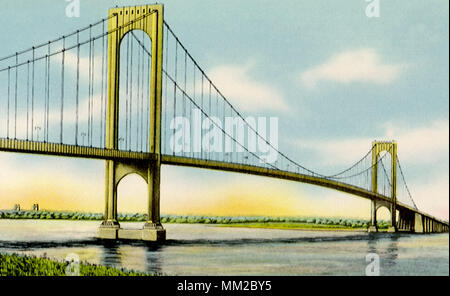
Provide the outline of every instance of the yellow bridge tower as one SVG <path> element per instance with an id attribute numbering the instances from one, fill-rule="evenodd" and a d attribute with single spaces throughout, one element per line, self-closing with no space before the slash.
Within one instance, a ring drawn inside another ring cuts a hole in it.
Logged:
<path id="1" fill-rule="evenodd" d="M 114 239 L 120 238 L 139 239 L 153 241 L 165 240 L 165 231 L 160 223 L 160 194 L 161 138 L 162 64 L 163 42 L 163 5 L 145 5 L 129 7 L 115 8 L 109 10 L 108 59 L 108 90 L 106 136 L 106 149 L 118 150 L 119 112 L 119 100 L 120 44 L 125 35 L 134 30 L 141 30 L 149 36 L 152 42 L 151 52 L 150 99 L 149 153 L 155 156 L 149 160 L 107 160 L 105 172 L 105 213 L 104 220 L 99 229 L 99 238 Z M 148 218 L 142 230 L 131 230 L 121 229 L 117 219 L 117 187 L 121 179 L 130 173 L 136 173 L 145 179 L 148 185 Z"/>
<path id="2" fill-rule="evenodd" d="M 377 232 L 377 211 L 380 207 L 384 206 L 388 208 L 391 214 L 391 224 L 389 228 L 388 227 L 388 232 L 396 232 L 397 228 L 396 223 L 396 208 L 397 198 L 396 194 L 397 176 L 397 142 L 394 141 L 390 142 L 384 142 L 374 141 L 372 145 L 373 146 L 372 153 L 372 178 L 371 183 L 372 192 L 376 194 L 378 193 L 378 169 L 379 157 L 380 153 L 385 151 L 391 155 L 391 202 L 387 202 L 382 200 L 377 200 L 376 198 L 372 198 L 371 209 L 371 222 L 368 231 L 371 232 Z"/>

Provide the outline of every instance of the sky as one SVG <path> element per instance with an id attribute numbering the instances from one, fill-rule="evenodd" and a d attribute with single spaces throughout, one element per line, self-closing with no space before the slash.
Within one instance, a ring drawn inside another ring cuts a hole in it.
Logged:
<path id="1" fill-rule="evenodd" d="M 252 116 L 274 116 L 279 118 L 279 149 L 304 166 L 325 174 L 342 170 L 360 159 L 370 149 L 372 140 L 397 140 L 398 154 L 412 195 L 419 209 L 437 217 L 448 220 L 449 212 L 449 85 L 448 0 L 426 2 L 418 0 L 379 1 L 379 17 L 367 17 L 365 11 L 370 3 L 363 0 L 316 1 L 250 1 L 166 0 L 165 4 L 165 19 L 194 57 L 223 93 L 240 110 Z M 161 209 L 163 214 L 329 216 L 370 218 L 370 202 L 350 195 L 309 185 L 261 177 L 197 169 L 162 166 Z M 104 161 L 17 154 L 0 152 L 0 208 L 12 208 L 16 202 L 29 209 L 34 202 L 46 209 L 102 212 L 104 208 Z M 68 2 L 61 0 L 42 0 L 38 3 L 22 0 L 1 0 L 0 5 L 0 56 L 4 56 L 74 31 L 107 16 L 108 9 L 115 6 L 150 4 L 145 1 L 80 0 L 80 18 L 68 18 L 65 12 Z M 144 212 L 147 202 L 145 182 L 133 174 L 119 184 L 119 212 Z"/>

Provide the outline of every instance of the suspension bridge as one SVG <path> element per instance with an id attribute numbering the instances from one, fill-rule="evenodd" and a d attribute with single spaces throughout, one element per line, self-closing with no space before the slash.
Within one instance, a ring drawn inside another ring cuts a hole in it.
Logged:
<path id="1" fill-rule="evenodd" d="M 108 17 L 55 39 L 0 58 L 0 151 L 99 159 L 105 160 L 105 207 L 104 220 L 99 229 L 99 237 L 105 239 L 139 239 L 151 241 L 165 240 L 166 233 L 160 222 L 160 165 L 184 166 L 258 175 L 311 184 L 340 191 L 371 200 L 372 207 L 369 231 L 377 231 L 377 209 L 387 207 L 391 214 L 389 232 L 404 231 L 422 233 L 447 232 L 449 224 L 419 210 L 407 185 L 397 152 L 397 143 L 393 141 L 374 141 L 365 155 L 349 168 L 331 175 L 320 174 L 303 166 L 277 149 L 267 136 L 266 129 L 258 127 L 255 121 L 239 112 L 208 76 L 163 18 L 163 4 L 111 8 Z M 117 219 L 117 186 L 124 177 L 134 173 L 140 175 L 148 184 L 147 221 L 141 230 L 121 229 Z M 268 158 L 268 152 L 277 155 L 276 162 Z M 265 149 L 255 150 L 256 143 Z"/>

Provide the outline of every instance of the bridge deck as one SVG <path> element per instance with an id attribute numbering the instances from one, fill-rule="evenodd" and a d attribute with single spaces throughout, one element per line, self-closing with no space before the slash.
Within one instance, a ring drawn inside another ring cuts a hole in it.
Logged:
<path id="1" fill-rule="evenodd" d="M 53 143 L 47 143 L 32 141 L 28 141 L 8 139 L 0 139 L 0 151 L 15 152 L 48 155 L 63 156 L 89 158 L 100 159 L 122 160 L 126 159 L 139 160 L 147 160 L 154 157 L 152 154 L 139 152 L 115 150 L 111 149 L 100 148 L 81 146 Z"/>
<path id="2" fill-rule="evenodd" d="M 162 155 L 161 161 L 163 164 L 181 166 L 193 167 L 225 171 L 243 173 L 254 175 L 263 176 L 293 181 L 315 185 L 347 193 L 371 200 L 374 199 L 391 202 L 391 198 L 355 186 L 320 177 L 267 168 L 241 164 L 228 163 L 222 162 L 167 155 Z M 422 215 L 428 218 L 447 225 L 448 223 L 441 221 L 435 217 L 422 212 L 400 202 L 397 202 L 397 209 L 411 211 Z"/>
<path id="3" fill-rule="evenodd" d="M 390 202 L 390 198 L 355 186 L 320 177 L 267 168 L 256 166 L 241 164 L 198 159 L 167 155 L 161 155 L 161 164 L 183 166 L 234 172 L 282 179 L 315 185 L 344 192 L 371 200 L 374 199 Z M 147 153 L 88 147 L 62 144 L 27 141 L 7 139 L 0 139 L 0 151 L 62 156 L 110 160 L 134 160 L 147 161 L 155 159 L 155 155 L 151 153 Z M 402 203 L 398 202 L 397 208 L 414 212 L 446 225 L 448 224 L 432 216 L 422 212 Z"/>

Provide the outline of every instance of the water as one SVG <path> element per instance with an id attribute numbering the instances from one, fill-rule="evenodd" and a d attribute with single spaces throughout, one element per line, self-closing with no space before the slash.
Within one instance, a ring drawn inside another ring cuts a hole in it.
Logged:
<path id="1" fill-rule="evenodd" d="M 366 257 L 367 253 L 376 253 L 380 257 L 380 275 L 449 275 L 449 234 L 416 235 L 412 234 L 368 234 L 364 232 L 345 232 L 282 230 L 217 227 L 210 225 L 168 224 L 164 225 L 167 231 L 167 242 L 160 244 L 137 242 L 112 242 L 106 243 L 95 238 L 100 221 L 0 220 L 0 252 L 28 254 L 63 260 L 70 253 L 76 253 L 82 261 L 103 265 L 168 275 L 364 275 L 367 266 Z M 143 223 L 122 223 L 123 228 L 139 228 Z"/>

